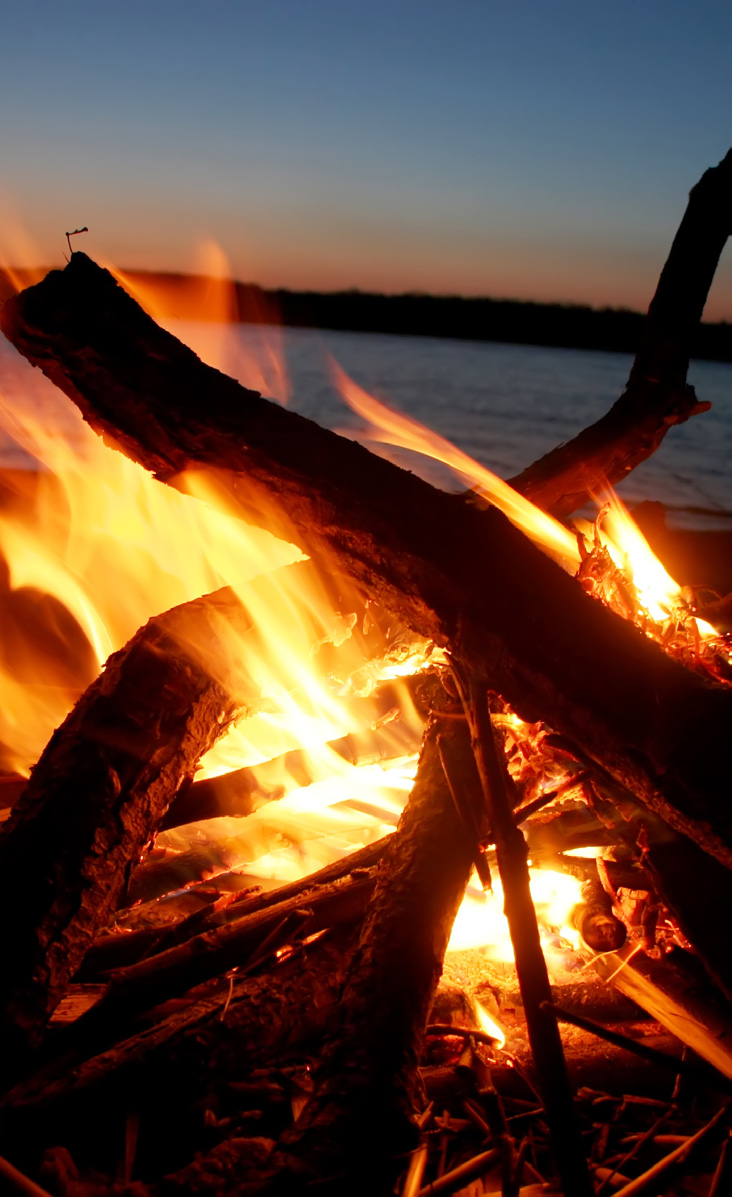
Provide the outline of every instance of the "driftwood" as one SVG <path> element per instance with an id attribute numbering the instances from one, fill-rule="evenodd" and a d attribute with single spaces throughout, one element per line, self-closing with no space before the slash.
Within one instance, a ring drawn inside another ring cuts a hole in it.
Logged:
<path id="1" fill-rule="evenodd" d="M 564 516 L 576 510 L 607 484 L 619 482 L 635 467 L 655 452 L 669 428 L 709 409 L 710 403 L 699 402 L 687 381 L 691 340 L 701 318 L 716 268 L 730 231 L 729 213 L 732 202 L 732 150 L 719 165 L 706 171 L 693 190 L 647 315 L 641 339 L 625 392 L 605 416 L 567 443 L 559 446 L 510 480 L 511 485 L 543 508 Z"/>
<path id="2" fill-rule="evenodd" d="M 545 719 L 574 740 L 653 810 L 728 866 L 732 866 L 732 810 L 720 799 L 727 775 L 726 736 L 732 710 L 732 692 L 714 688 L 673 661 L 636 629 L 593 600 L 495 510 L 479 511 L 462 497 L 445 494 L 352 443 L 238 386 L 234 381 L 203 365 L 193 353 L 155 325 L 106 273 L 78 252 L 68 266 L 4 305 L 0 325 L 16 346 L 77 402 L 91 425 L 165 480 L 182 483 L 184 470 L 202 468 L 215 473 L 223 501 L 238 514 L 339 562 L 366 593 L 419 633 L 443 645 L 450 641 L 527 720 Z"/>
<path id="3" fill-rule="evenodd" d="M 0 902 L 14 912 L 4 932 L 5 961 L 0 982 L 1 1028 L 9 1057 L 24 1043 L 34 1043 L 99 928 L 110 920 L 132 865 L 151 836 L 182 780 L 193 772 L 201 756 L 241 710 L 227 683 L 226 636 L 229 626 L 249 623 L 241 605 L 228 591 L 174 609 L 150 621 L 124 648 L 112 656 L 100 678 L 88 689 L 50 741 L 3 832 L 0 848 Z M 192 627 L 200 637 L 198 650 L 188 640 Z"/>

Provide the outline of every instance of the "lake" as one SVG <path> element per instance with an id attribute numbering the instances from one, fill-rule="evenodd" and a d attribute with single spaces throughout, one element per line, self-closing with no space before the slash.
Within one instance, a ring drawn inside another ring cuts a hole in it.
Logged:
<path id="1" fill-rule="evenodd" d="M 245 326 L 225 327 L 172 320 L 168 325 L 205 357 L 267 395 L 285 398 L 294 410 L 352 436 L 362 425 L 341 400 L 332 378 L 331 357 L 364 389 L 442 434 L 496 473 L 508 478 L 557 444 L 567 440 L 605 413 L 622 391 L 633 359 L 621 354 L 422 337 Z M 711 401 L 712 410 L 670 431 L 658 452 L 624 481 L 619 491 L 628 504 L 655 498 L 670 507 L 675 523 L 699 527 L 728 527 L 732 522 L 732 364 L 693 362 L 689 377 L 700 399 Z M 5 343 L 0 348 L 0 390 L 34 404 L 49 398 L 49 386 Z M 0 465 L 32 464 L 5 431 L 0 433 Z M 435 480 L 434 468 L 401 453 L 403 463 Z"/>

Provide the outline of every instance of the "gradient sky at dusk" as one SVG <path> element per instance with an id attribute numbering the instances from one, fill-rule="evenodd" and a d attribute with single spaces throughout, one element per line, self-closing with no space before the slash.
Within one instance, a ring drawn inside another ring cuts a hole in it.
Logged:
<path id="1" fill-rule="evenodd" d="M 42 261 L 62 264 L 66 230 L 86 223 L 92 232 L 77 245 L 126 266 L 192 269 L 198 242 L 209 236 L 224 246 L 237 277 L 270 285 L 483 294 L 646 307 L 681 215 L 689 188 L 732 144 L 732 5 L 726 0 L 496 0 L 256 0 L 31 0 L 2 4 L 0 234 L 6 259 L 26 254 L 13 230 L 24 227 Z M 732 319 L 732 266 L 726 261 L 715 282 L 706 317 Z"/>

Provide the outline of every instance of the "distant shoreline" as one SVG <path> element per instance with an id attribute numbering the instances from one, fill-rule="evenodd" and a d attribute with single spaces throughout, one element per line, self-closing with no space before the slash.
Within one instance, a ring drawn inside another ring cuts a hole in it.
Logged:
<path id="1" fill-rule="evenodd" d="M 412 293 L 394 295 L 353 290 L 333 292 L 295 291 L 283 288 L 271 289 L 239 282 L 234 283 L 223 311 L 219 302 L 214 317 L 202 298 L 218 282 L 198 276 L 136 270 L 123 272 L 168 316 L 204 320 L 227 318 L 242 324 L 279 324 L 287 327 L 424 336 L 635 354 L 645 314 L 623 308 L 595 308 L 585 305 Z M 701 323 L 692 344 L 691 357 L 722 362 L 732 362 L 732 323 Z M 0 303 L 14 290 L 6 274 L 0 270 Z"/>

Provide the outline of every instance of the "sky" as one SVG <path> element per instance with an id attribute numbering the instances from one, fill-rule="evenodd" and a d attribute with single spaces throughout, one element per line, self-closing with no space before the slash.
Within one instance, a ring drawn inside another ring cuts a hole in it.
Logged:
<path id="1" fill-rule="evenodd" d="M 200 266 L 200 244 L 213 238 L 228 255 L 234 277 L 268 286 L 483 295 L 646 308 L 693 184 L 732 144 L 732 6 L 728 0 L 193 0 L 27 0 L 21 4 L 0 0 L 0 246 L 5 259 L 63 265 L 66 231 L 86 224 L 91 231 L 75 245 L 123 267 L 189 271 Z M 732 320 L 732 265 L 724 258 L 707 305 L 706 318 Z"/>

